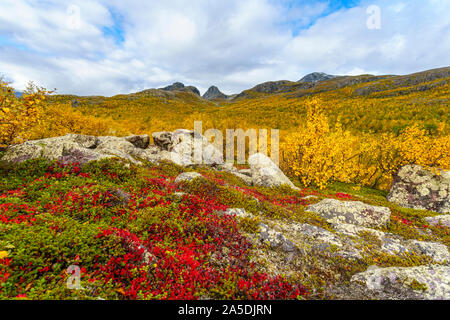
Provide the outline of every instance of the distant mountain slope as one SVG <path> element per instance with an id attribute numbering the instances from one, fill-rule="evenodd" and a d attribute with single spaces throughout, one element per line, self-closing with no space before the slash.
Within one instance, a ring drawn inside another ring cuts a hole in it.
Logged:
<path id="1" fill-rule="evenodd" d="M 332 123 L 339 118 L 344 127 L 352 131 L 373 132 L 397 132 L 406 126 L 416 124 L 434 130 L 445 122 L 450 129 L 450 67 L 446 67 L 402 76 L 387 75 L 377 76 L 372 75 L 342 76 L 315 82 L 269 81 L 256 86 L 228 99 L 217 99 L 207 100 L 181 86 L 158 89 L 149 89 L 137 93 L 105 97 L 52 96 L 53 101 L 70 102 L 75 99 L 79 102 L 78 111 L 99 117 L 107 117 L 139 128 L 139 132 L 149 132 L 176 129 L 182 127 L 191 128 L 195 119 L 205 122 L 204 128 L 278 128 L 284 130 L 293 130 L 304 123 L 307 101 L 311 98 L 317 98 Z M 217 96 L 217 92 L 213 87 L 204 98 Z"/>

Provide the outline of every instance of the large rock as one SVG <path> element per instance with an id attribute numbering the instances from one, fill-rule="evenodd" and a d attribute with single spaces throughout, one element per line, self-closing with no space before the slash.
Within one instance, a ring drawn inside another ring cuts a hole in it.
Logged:
<path id="1" fill-rule="evenodd" d="M 243 180 L 243 182 L 247 185 L 251 186 L 253 183 L 253 182 L 252 178 L 247 175 L 239 173 L 240 172 L 230 172 L 234 175 L 242 180 Z"/>
<path id="2" fill-rule="evenodd" d="M 149 136 L 145 134 L 146 135 L 133 135 L 125 138 L 128 142 L 132 143 L 136 148 L 144 149 L 148 148 L 150 142 L 150 138 Z"/>
<path id="3" fill-rule="evenodd" d="M 442 263 L 446 262 L 450 262 L 450 254 L 446 245 L 439 243 L 414 240 L 405 240 L 400 236 L 360 226 L 349 224 L 338 223 L 333 225 L 333 229 L 337 231 L 339 234 L 357 239 L 361 239 L 362 234 L 369 235 L 380 244 L 376 245 L 372 244 L 371 249 L 393 255 L 407 255 L 412 254 L 425 255 L 431 258 L 436 262 Z"/>
<path id="4" fill-rule="evenodd" d="M 332 244 L 338 247 L 342 247 L 343 243 L 339 237 L 329 231 L 319 227 L 307 224 L 294 224 L 290 227 L 297 233 L 300 233 L 301 235 L 309 237 L 313 239 L 317 242 L 320 243 Z"/>
<path id="5" fill-rule="evenodd" d="M 209 143 L 206 137 L 192 130 L 180 129 L 173 132 L 157 132 L 152 134 L 155 144 L 167 152 L 162 153 L 162 158 L 173 162 L 182 166 L 187 166 L 195 164 L 194 153 L 194 144 L 198 142 L 199 148 L 201 145 L 201 163 L 214 166 L 217 165 L 221 165 L 224 163 L 222 151 L 218 150 L 213 144 Z"/>
<path id="6" fill-rule="evenodd" d="M 92 136 L 72 135 L 66 135 L 66 136 L 30 141 L 16 145 L 12 145 L 7 148 L 6 152 L 2 158 L 2 160 L 10 163 L 17 163 L 32 159 L 45 158 L 52 161 L 57 160 L 65 163 L 72 162 L 77 162 L 84 163 L 90 161 L 112 157 L 113 156 L 95 151 L 100 143 L 100 139 Z M 127 142 L 133 147 L 134 147 L 131 143 Z"/>
<path id="7" fill-rule="evenodd" d="M 450 228 L 450 214 L 446 214 L 448 215 L 441 215 L 429 217 L 426 217 L 425 220 L 428 223 L 433 226 L 440 225 Z"/>
<path id="8" fill-rule="evenodd" d="M 252 218 L 252 214 L 247 212 L 245 209 L 241 208 L 227 208 L 225 212 L 224 213 L 225 215 L 229 215 L 238 217 L 243 218 L 248 217 Z"/>
<path id="9" fill-rule="evenodd" d="M 254 185 L 259 185 L 269 187 L 275 187 L 283 185 L 287 185 L 293 188 L 297 188 L 289 179 L 273 161 L 265 155 L 261 153 L 257 153 L 250 156 L 248 160 L 251 170 L 251 174 Z"/>
<path id="10" fill-rule="evenodd" d="M 317 203 L 308 206 L 308 211 L 317 213 L 331 223 L 341 223 L 352 224 L 365 227 L 378 227 L 385 226 L 390 218 L 390 209 L 385 207 L 372 206 L 358 201 L 341 201 L 334 199 L 325 199 Z"/>
<path id="11" fill-rule="evenodd" d="M 154 132 L 152 135 L 154 143 L 157 146 L 164 150 L 168 150 L 172 143 L 172 133 L 170 132 Z"/>
<path id="12" fill-rule="evenodd" d="M 205 179 L 200 173 L 194 172 L 185 172 L 178 175 L 175 180 L 175 183 L 179 183 L 187 181 L 191 181 L 195 179 Z"/>
<path id="13" fill-rule="evenodd" d="M 164 160 L 171 161 L 181 166 L 188 166 L 194 164 L 194 141 L 199 141 L 201 148 L 202 163 L 213 166 L 223 165 L 223 153 L 200 134 L 195 133 L 198 140 L 194 138 L 194 131 L 180 129 L 173 132 L 157 132 L 152 135 L 155 145 L 149 145 L 151 138 L 147 135 L 134 135 L 126 137 L 105 136 L 101 137 L 74 134 L 38 140 L 28 141 L 22 144 L 13 145 L 8 148 L 2 159 L 3 161 L 15 163 L 42 157 L 52 161 L 56 160 L 65 163 L 77 162 L 81 163 L 115 157 L 127 160 L 140 165 L 142 160 L 156 162 Z"/>
<path id="14" fill-rule="evenodd" d="M 411 250 L 419 254 L 423 254 L 429 256 L 435 261 L 443 263 L 445 262 L 450 263 L 450 254 L 446 245 L 440 243 L 434 242 L 427 242 L 415 240 L 408 240 L 408 244 Z M 450 277 L 449 280 L 450 283 Z"/>
<path id="15" fill-rule="evenodd" d="M 149 138 L 147 135 L 123 137 L 112 137 L 108 136 L 100 137 L 73 134 L 69 134 L 64 136 L 28 141 L 21 144 L 9 146 L 6 152 L 2 158 L 2 161 L 16 163 L 31 159 L 44 158 L 53 161 L 59 161 L 63 163 L 72 163 L 76 162 L 81 163 L 115 157 L 125 159 L 137 164 L 141 163 L 139 159 L 153 162 L 158 159 L 157 155 L 149 149 L 142 149 L 148 144 Z"/>
<path id="16" fill-rule="evenodd" d="M 388 201 L 395 203 L 403 207 L 409 208 L 429 210 L 442 213 L 446 213 L 450 212 L 450 171 L 439 170 L 439 174 L 425 169 L 418 165 L 408 165 L 401 168 L 394 177 L 393 184 L 391 189 L 387 197 Z"/>
<path id="17" fill-rule="evenodd" d="M 412 298 L 434 300 L 446 300 L 450 299 L 450 266 L 445 266 L 432 265 L 428 266 L 406 267 L 372 268 L 364 272 L 356 274 L 351 278 L 351 282 L 361 284 L 367 289 L 371 291 L 375 294 L 382 294 L 385 298 L 400 299 Z"/>
<path id="18" fill-rule="evenodd" d="M 260 231 L 260 236 L 259 241 L 269 244 L 272 249 L 281 248 L 282 251 L 287 252 L 291 252 L 295 251 L 295 245 L 289 240 L 285 237 L 283 233 L 274 230 L 269 227 L 263 223 L 259 223 Z"/>

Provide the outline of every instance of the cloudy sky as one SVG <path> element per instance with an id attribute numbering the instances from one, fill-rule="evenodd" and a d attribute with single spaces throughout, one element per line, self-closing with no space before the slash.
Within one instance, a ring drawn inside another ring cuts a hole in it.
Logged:
<path id="1" fill-rule="evenodd" d="M 262 82 L 272 80 L 298 80 L 307 73 L 321 71 L 331 74 L 405 74 L 450 65 L 450 0 L 340 0 L 336 1 L 316 0 L 126 0 L 0 0 L 0 73 L 18 89 L 23 89 L 29 80 L 50 89 L 57 88 L 58 93 L 72 93 L 82 95 L 109 95 L 134 92 L 149 88 L 160 87 L 178 81 L 198 87 L 202 93 L 211 85 L 216 85 L 227 94 L 236 93 Z"/>

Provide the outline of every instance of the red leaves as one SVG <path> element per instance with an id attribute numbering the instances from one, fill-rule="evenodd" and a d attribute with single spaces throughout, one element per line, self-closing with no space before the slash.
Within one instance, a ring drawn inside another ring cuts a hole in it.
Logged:
<path id="1" fill-rule="evenodd" d="M 7 204 L 0 204 L 0 222 L 5 224 L 12 223 L 20 224 L 21 223 L 31 223 L 37 220 L 33 217 L 38 213 L 36 208 L 34 206 L 30 206 L 26 204 L 5 203 Z"/>
<path id="2" fill-rule="evenodd" d="M 194 195 L 185 195 L 174 203 L 173 193 L 178 191 L 176 185 L 163 174 L 156 178 L 146 178 L 137 186 L 119 185 L 130 194 L 128 205 L 116 208 L 108 205 L 111 194 L 107 191 L 99 191 L 98 186 L 88 182 L 63 192 L 53 193 L 44 205 L 36 202 L 37 207 L 26 204 L 0 204 L 0 223 L 35 223 L 34 216 L 41 213 L 73 217 L 84 223 L 108 223 L 108 228 L 100 228 L 94 238 L 105 244 L 100 249 L 112 255 L 104 261 L 105 255 L 94 254 L 90 257 L 76 255 L 72 263 L 78 264 L 83 262 L 81 269 L 82 277 L 91 282 L 112 282 L 116 292 L 126 299 L 153 298 L 168 299 L 196 299 L 205 292 L 215 297 L 239 299 L 289 299 L 308 294 L 302 286 L 288 281 L 280 277 L 270 278 L 267 274 L 258 272 L 249 259 L 251 244 L 239 231 L 235 218 L 228 215 L 220 216 L 215 212 L 227 210 L 228 206 L 222 204 L 213 196 L 205 198 Z M 84 173 L 77 164 L 57 164 L 48 169 L 44 176 L 34 181 L 45 187 L 52 186 L 55 181 L 73 177 L 90 178 L 90 173 Z M 279 206 L 303 204 L 303 199 L 293 196 L 286 197 L 274 196 L 270 198 L 256 191 L 242 188 L 235 188 L 246 194 Z M 13 272 L 28 273 L 35 269 L 44 276 L 50 275 L 52 271 L 51 265 L 38 268 L 30 264 L 20 266 Z M 153 207 L 158 215 L 140 229 L 132 223 Z M 20 188 L 3 194 L 0 198 L 23 197 L 24 193 Z M 48 225 L 54 234 L 59 236 L 62 230 L 58 223 Z M 101 172 L 113 180 L 118 180 L 118 175 L 105 169 Z M 0 283 L 7 280 L 10 275 L 0 270 Z M 0 265 L 11 262 L 7 259 L 2 259 Z M 215 263 L 211 256 L 217 257 Z"/>
<path id="3" fill-rule="evenodd" d="M 342 193 L 335 193 L 334 196 L 336 199 L 345 200 L 351 200 L 352 198 L 352 196 L 348 194 Z"/>

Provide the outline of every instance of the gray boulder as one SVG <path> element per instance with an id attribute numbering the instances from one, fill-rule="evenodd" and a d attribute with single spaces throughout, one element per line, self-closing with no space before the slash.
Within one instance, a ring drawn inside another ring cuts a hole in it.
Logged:
<path id="1" fill-rule="evenodd" d="M 331 232 L 319 227 L 307 224 L 293 224 L 291 227 L 295 233 L 299 233 L 303 236 L 306 236 L 312 239 L 316 242 L 320 243 L 324 243 L 334 245 L 338 247 L 342 247 L 343 243 L 341 239 Z"/>
<path id="2" fill-rule="evenodd" d="M 242 180 L 243 180 L 243 182 L 247 185 L 251 186 L 253 183 L 253 182 L 252 178 L 247 175 L 237 172 L 230 172 L 234 175 Z"/>
<path id="3" fill-rule="evenodd" d="M 414 240 L 405 240 L 400 236 L 356 225 L 339 223 L 334 223 L 333 227 L 338 233 L 344 236 L 360 239 L 362 234 L 370 235 L 379 242 L 379 246 L 372 246 L 372 249 L 393 255 L 399 255 L 415 253 L 421 255 L 425 255 L 431 258 L 436 262 L 442 263 L 446 261 L 450 262 L 450 255 L 447 246 L 439 243 Z"/>
<path id="4" fill-rule="evenodd" d="M 149 147 L 150 142 L 150 138 L 149 136 L 145 134 L 146 135 L 132 135 L 128 137 L 124 138 L 129 142 L 132 143 L 136 148 L 145 149 Z"/>
<path id="5" fill-rule="evenodd" d="M 185 172 L 178 175 L 175 180 L 175 183 L 179 183 L 187 181 L 191 181 L 195 179 L 205 179 L 200 173 L 194 172 Z"/>
<path id="6" fill-rule="evenodd" d="M 172 133 L 170 132 L 155 132 L 152 134 L 153 140 L 155 145 L 159 147 L 163 150 L 167 150 L 168 151 L 172 143 Z"/>
<path id="7" fill-rule="evenodd" d="M 446 214 L 448 215 L 441 215 L 430 217 L 426 217 L 425 220 L 428 223 L 433 226 L 440 225 L 450 228 L 450 214 Z"/>
<path id="8" fill-rule="evenodd" d="M 269 227 L 264 223 L 260 223 L 260 241 L 263 242 L 268 243 L 272 249 L 281 248 L 282 251 L 287 252 L 291 252 L 295 251 L 295 245 L 283 235 L 283 233 L 274 230 Z"/>
<path id="9" fill-rule="evenodd" d="M 440 243 L 434 242 L 427 242 L 415 240 L 409 240 L 408 243 L 412 251 L 414 251 L 419 254 L 423 254 L 429 256 L 435 261 L 443 263 L 444 262 L 450 263 L 450 254 L 446 245 Z"/>
<path id="10" fill-rule="evenodd" d="M 184 166 L 194 165 L 194 157 L 195 148 L 194 144 L 198 143 L 201 148 L 201 160 L 203 164 L 215 166 L 216 165 L 221 165 L 224 163 L 222 151 L 218 150 L 213 144 L 209 143 L 206 137 L 192 130 L 180 129 L 173 132 L 157 132 L 152 135 L 155 144 L 167 152 L 161 153 L 162 159 L 171 161 L 179 165 Z"/>
<path id="11" fill-rule="evenodd" d="M 225 212 L 224 213 L 225 215 L 229 215 L 234 216 L 241 218 L 246 217 L 252 217 L 252 214 L 248 213 L 245 209 L 241 208 L 227 208 Z"/>
<path id="12" fill-rule="evenodd" d="M 388 201 L 395 203 L 403 207 L 416 209 L 429 210 L 442 213 L 446 213 L 450 212 L 450 171 L 439 170 L 439 174 L 429 171 L 418 165 L 408 165 L 401 168 L 394 177 L 392 187 L 387 197 Z"/>
<path id="13" fill-rule="evenodd" d="M 429 266 L 406 267 L 372 268 L 361 273 L 356 274 L 351 278 L 351 282 L 361 284 L 376 295 L 381 294 L 385 297 L 390 297 L 393 299 L 403 299 L 410 297 L 418 299 L 435 300 L 450 300 L 450 266 L 445 266 L 431 265 Z"/>
<path id="14" fill-rule="evenodd" d="M 70 162 L 77 162 L 84 163 L 90 161 L 112 157 L 113 156 L 100 153 L 94 150 L 100 142 L 96 137 L 89 136 L 67 135 L 62 137 L 58 137 L 28 141 L 22 144 L 12 145 L 7 148 L 6 152 L 1 160 L 10 163 L 17 163 L 32 159 L 36 159 L 41 157 L 52 161 L 57 160 L 61 161 L 65 163 Z"/>
<path id="15" fill-rule="evenodd" d="M 243 169 L 239 170 L 239 173 L 242 174 L 246 175 L 250 177 L 251 177 L 251 169 Z"/>
<path id="16" fill-rule="evenodd" d="M 137 164 L 142 163 L 139 159 L 153 162 L 158 160 L 158 156 L 152 149 L 143 149 L 149 141 L 149 137 L 145 135 L 124 137 L 112 137 L 108 136 L 100 137 L 73 134 L 69 134 L 64 136 L 28 141 L 24 143 L 9 146 L 1 160 L 10 163 L 16 163 L 38 158 L 44 158 L 53 161 L 59 161 L 63 163 L 71 163 L 75 162 L 82 163 L 115 157 L 127 160 Z"/>
<path id="17" fill-rule="evenodd" d="M 273 161 L 265 155 L 261 153 L 257 153 L 250 156 L 248 160 L 251 170 L 251 174 L 254 185 L 259 185 L 269 187 L 275 187 L 283 185 L 287 185 L 295 189 L 297 188 Z"/>
<path id="18" fill-rule="evenodd" d="M 333 199 L 325 199 L 315 204 L 309 205 L 307 209 L 308 211 L 317 213 L 331 223 L 339 223 L 352 224 L 365 227 L 378 227 L 385 226 L 388 222 L 390 218 L 390 209 L 385 207 L 372 206 L 358 201 L 341 201 Z"/>

